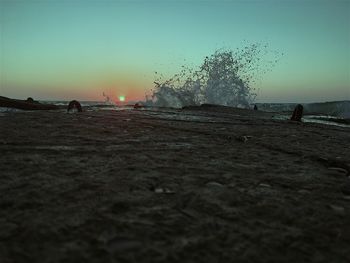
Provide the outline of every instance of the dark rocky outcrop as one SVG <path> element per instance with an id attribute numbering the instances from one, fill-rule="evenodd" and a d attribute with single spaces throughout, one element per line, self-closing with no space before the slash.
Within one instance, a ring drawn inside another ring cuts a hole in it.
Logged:
<path id="1" fill-rule="evenodd" d="M 298 104 L 295 108 L 292 115 L 291 120 L 294 121 L 301 121 L 301 119 L 303 115 L 303 106 L 300 104 Z"/>
<path id="2" fill-rule="evenodd" d="M 26 100 L 11 99 L 6 97 L 0 96 L 0 107 L 14 108 L 24 110 L 54 110 L 59 109 L 59 107 L 55 105 L 51 104 L 45 104 L 35 101 L 31 98 L 30 97 Z"/>
<path id="3" fill-rule="evenodd" d="M 140 103 L 135 103 L 133 107 L 135 108 L 133 109 L 139 109 L 145 107 Z"/>
<path id="4" fill-rule="evenodd" d="M 75 108 L 78 112 L 82 112 L 82 108 L 80 103 L 78 101 L 74 100 L 70 101 L 70 102 L 67 109 L 68 112 L 74 110 Z"/>

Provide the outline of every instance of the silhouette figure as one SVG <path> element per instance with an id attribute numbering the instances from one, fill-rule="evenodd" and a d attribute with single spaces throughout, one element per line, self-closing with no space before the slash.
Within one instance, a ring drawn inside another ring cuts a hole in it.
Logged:
<path id="1" fill-rule="evenodd" d="M 254 105 L 254 110 L 258 110 L 258 109 L 257 105 Z"/>
<path id="2" fill-rule="evenodd" d="M 77 101 L 76 100 L 72 100 L 69 104 L 67 109 L 67 113 L 68 112 L 75 109 L 79 112 L 82 112 L 82 109 L 81 104 Z"/>
<path id="3" fill-rule="evenodd" d="M 301 121 L 301 120 L 303 113 L 303 106 L 300 104 L 298 104 L 295 108 L 292 115 L 291 120 L 294 121 Z"/>

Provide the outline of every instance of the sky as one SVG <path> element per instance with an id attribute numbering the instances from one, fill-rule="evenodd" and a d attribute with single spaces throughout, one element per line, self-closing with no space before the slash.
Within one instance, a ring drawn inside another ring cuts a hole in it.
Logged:
<path id="1" fill-rule="evenodd" d="M 153 87 L 157 72 L 166 78 L 180 71 L 182 65 L 197 68 L 206 56 L 210 55 L 220 48 L 232 49 L 241 48 L 248 44 L 266 43 L 271 54 L 275 52 L 283 54 L 271 71 L 260 77 L 254 87 L 258 90 L 257 102 L 307 102 L 345 100 L 350 100 L 350 0 L 257 0 L 253 1 L 193 0 L 136 0 L 132 1 L 92 0 L 0 0 L 0 95 L 15 98 L 24 99 L 28 97 L 45 100 L 103 100 L 103 92 L 116 99 L 123 95 L 128 100 L 142 100 Z"/>

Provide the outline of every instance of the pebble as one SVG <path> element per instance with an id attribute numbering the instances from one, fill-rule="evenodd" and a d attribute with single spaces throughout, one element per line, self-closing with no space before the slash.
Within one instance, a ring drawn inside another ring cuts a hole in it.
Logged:
<path id="1" fill-rule="evenodd" d="M 235 188 L 237 186 L 236 183 L 231 183 L 227 185 L 229 186 L 227 187 L 231 188 Z"/>
<path id="2" fill-rule="evenodd" d="M 5 220 L 1 220 L 0 223 L 1 227 L 0 228 L 0 235 L 2 238 L 6 238 L 12 236 L 15 231 L 19 227 L 15 224 L 10 222 L 8 222 Z"/>
<path id="3" fill-rule="evenodd" d="M 232 179 L 233 175 L 232 173 L 226 173 L 223 175 L 223 179 L 224 178 L 228 180 Z"/>
<path id="4" fill-rule="evenodd" d="M 261 183 L 260 182 L 259 187 L 271 188 L 271 185 L 265 183 Z"/>
<path id="5" fill-rule="evenodd" d="M 164 191 L 165 190 L 161 188 L 157 188 L 153 191 L 156 193 L 163 193 Z"/>
<path id="6" fill-rule="evenodd" d="M 310 194 L 310 191 L 305 189 L 300 189 L 302 190 L 298 190 L 298 193 L 303 194 Z"/>
<path id="7" fill-rule="evenodd" d="M 175 192 L 167 188 L 157 188 L 153 191 L 158 194 L 164 194 L 162 193 L 167 194 L 174 194 Z"/>
<path id="8" fill-rule="evenodd" d="M 208 187 L 214 189 L 219 189 L 224 187 L 223 185 L 217 182 L 213 181 L 211 182 L 209 182 L 205 185 Z"/>
<path id="9" fill-rule="evenodd" d="M 344 195 L 349 195 L 350 197 L 350 184 L 349 182 L 345 184 L 341 187 L 341 190 Z"/>
<path id="10" fill-rule="evenodd" d="M 248 141 L 248 137 L 246 136 L 240 136 L 235 139 L 238 141 L 246 143 L 244 142 Z"/>
<path id="11" fill-rule="evenodd" d="M 350 195 L 344 195 L 343 198 L 344 199 L 346 200 L 350 200 Z"/>
<path id="12" fill-rule="evenodd" d="M 344 207 L 339 206 L 335 205 L 330 205 L 330 208 L 335 212 L 338 214 L 344 214 L 345 210 Z"/>
<path id="13" fill-rule="evenodd" d="M 328 169 L 332 171 L 333 171 L 346 175 L 348 174 L 348 171 L 345 169 L 338 167 L 329 167 Z"/>
<path id="14" fill-rule="evenodd" d="M 109 250 L 115 251 L 119 251 L 134 250 L 134 251 L 138 249 L 142 246 L 142 243 L 140 241 L 128 239 L 126 238 L 121 238 L 115 237 L 107 242 L 108 248 L 109 246 Z"/>

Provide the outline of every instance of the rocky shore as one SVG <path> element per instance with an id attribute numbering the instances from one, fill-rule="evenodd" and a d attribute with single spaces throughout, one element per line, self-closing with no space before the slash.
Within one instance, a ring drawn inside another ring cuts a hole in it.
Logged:
<path id="1" fill-rule="evenodd" d="M 230 108 L 229 107 L 189 107 L 181 110 L 167 109 L 144 109 L 87 111 L 68 115 L 64 110 L 6 113 L 0 115 L 0 262 L 218 262 L 350 262 L 350 168 L 350 129 L 313 123 L 302 123 L 273 119 L 271 113 Z"/>
<path id="2" fill-rule="evenodd" d="M 24 110 L 34 111 L 35 110 L 56 110 L 60 109 L 60 107 L 56 105 L 52 104 L 44 104 L 34 100 L 34 99 L 30 97 L 26 100 L 21 100 L 8 98 L 6 97 L 0 96 L 0 107 L 17 109 Z"/>

